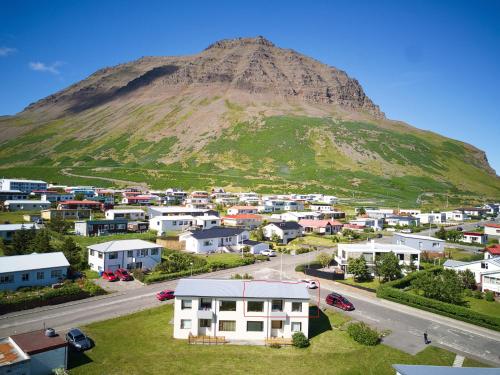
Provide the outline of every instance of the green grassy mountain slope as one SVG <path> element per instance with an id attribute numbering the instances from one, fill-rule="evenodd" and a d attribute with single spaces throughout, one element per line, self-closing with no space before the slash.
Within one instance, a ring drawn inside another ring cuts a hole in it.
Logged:
<path id="1" fill-rule="evenodd" d="M 155 189 L 176 186 L 187 188 L 206 188 L 214 185 L 261 191 L 324 191 L 342 196 L 360 198 L 371 197 L 386 202 L 414 205 L 419 196 L 429 203 L 444 202 L 446 196 L 456 203 L 500 199 L 500 179 L 489 166 L 484 153 L 473 146 L 387 119 L 365 94 L 357 82 L 342 72 L 292 51 L 278 48 L 261 37 L 217 42 L 201 53 L 193 56 L 148 58 L 102 70 L 62 91 L 31 105 L 17 116 L 0 118 L 0 174 L 5 176 L 38 177 L 60 182 L 122 185 L 145 182 Z M 109 179 L 108 183 L 94 177 Z"/>

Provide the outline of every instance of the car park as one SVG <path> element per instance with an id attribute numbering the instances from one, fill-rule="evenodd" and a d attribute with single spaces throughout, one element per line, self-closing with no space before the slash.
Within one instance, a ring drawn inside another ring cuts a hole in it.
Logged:
<path id="1" fill-rule="evenodd" d="M 326 297 L 325 301 L 327 304 L 341 309 L 347 311 L 351 311 L 355 309 L 353 304 L 344 297 L 341 295 L 337 293 L 331 293 Z"/>
<path id="2" fill-rule="evenodd" d="M 119 280 L 117 276 L 111 271 L 104 271 L 102 274 L 102 278 L 111 282 L 117 281 Z"/>
<path id="3" fill-rule="evenodd" d="M 318 282 L 314 280 L 306 279 L 301 279 L 300 282 L 306 283 L 309 290 L 310 289 L 315 289 L 319 287 Z"/>
<path id="4" fill-rule="evenodd" d="M 129 272 L 125 269 L 121 268 L 118 268 L 114 273 L 117 278 L 122 281 L 129 281 L 133 280 L 133 278 Z"/>
<path id="5" fill-rule="evenodd" d="M 175 294 L 174 290 L 164 290 L 162 291 L 161 291 L 156 294 L 156 298 L 160 301 L 162 301 L 172 299 L 175 297 L 174 292 Z"/>
<path id="6" fill-rule="evenodd" d="M 260 253 L 262 255 L 264 255 L 270 257 L 274 257 L 276 256 L 276 252 L 273 250 L 265 250 Z"/>
<path id="7" fill-rule="evenodd" d="M 66 335 L 66 341 L 68 342 L 69 346 L 79 351 L 90 349 L 92 345 L 91 341 L 80 329 L 76 328 L 71 328 Z"/>

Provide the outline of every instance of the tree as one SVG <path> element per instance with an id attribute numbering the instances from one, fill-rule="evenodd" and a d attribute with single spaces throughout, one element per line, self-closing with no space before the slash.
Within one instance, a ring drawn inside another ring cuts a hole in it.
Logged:
<path id="1" fill-rule="evenodd" d="M 409 264 L 404 266 L 404 270 L 405 269 L 407 273 L 409 273 L 413 272 L 417 270 L 417 267 L 413 259 L 414 258 L 410 258 L 410 262 Z"/>
<path id="2" fill-rule="evenodd" d="M 441 226 L 440 228 L 435 234 L 438 239 L 446 240 L 447 236 L 447 232 L 444 227 L 445 226 Z"/>
<path id="3" fill-rule="evenodd" d="M 29 228 L 22 226 L 20 230 L 15 232 L 12 239 L 11 254 L 7 255 L 22 255 L 30 253 L 30 245 L 35 237 L 36 235 L 36 231 L 33 227 Z"/>
<path id="4" fill-rule="evenodd" d="M 76 271 L 81 269 L 82 263 L 82 253 L 81 249 L 71 237 L 67 237 L 64 241 L 60 249 L 63 253 L 70 264 L 72 269 Z"/>
<path id="5" fill-rule="evenodd" d="M 366 213 L 366 211 L 364 207 L 360 207 L 358 210 L 358 214 L 361 215 L 365 215 Z"/>
<path id="6" fill-rule="evenodd" d="M 430 272 L 425 272 L 419 273 L 417 277 L 412 282 L 412 286 L 416 289 L 422 291 L 425 297 L 435 299 L 440 301 L 459 305 L 463 304 L 463 288 L 461 279 L 457 272 L 448 268 L 436 273 Z"/>
<path id="7" fill-rule="evenodd" d="M 47 228 L 55 232 L 62 234 L 66 234 L 70 228 L 71 227 L 71 223 L 62 219 L 61 218 L 56 216 L 47 224 Z"/>
<path id="8" fill-rule="evenodd" d="M 33 253 L 31 252 L 44 253 L 49 253 L 54 250 L 50 242 L 51 238 L 49 232 L 44 229 L 37 231 L 33 239 L 29 244 L 28 248 L 28 252 Z"/>
<path id="9" fill-rule="evenodd" d="M 458 273 L 463 288 L 466 289 L 474 290 L 476 287 L 475 275 L 474 274 L 471 270 L 467 269 L 465 271 L 461 271 Z"/>
<path id="10" fill-rule="evenodd" d="M 357 281 L 362 281 L 366 280 L 370 278 L 370 276 L 366 262 L 365 258 L 362 256 L 358 258 L 349 258 L 348 265 L 348 273 L 353 274 L 354 280 Z"/>
<path id="11" fill-rule="evenodd" d="M 332 259 L 332 258 L 329 254 L 325 253 L 321 253 L 317 255 L 316 259 L 322 266 L 322 268 L 326 268 L 330 263 Z"/>
<path id="12" fill-rule="evenodd" d="M 264 235 L 262 227 L 259 227 L 252 231 L 252 236 L 255 241 L 263 241 L 264 239 Z"/>
<path id="13" fill-rule="evenodd" d="M 463 233 L 461 231 L 455 230 L 449 230 L 451 231 L 447 231 L 446 239 L 451 242 L 459 242 L 462 238 L 463 237 Z"/>
<path id="14" fill-rule="evenodd" d="M 273 233 L 271 237 L 271 241 L 277 244 L 278 244 L 282 241 L 281 240 L 278 234 L 277 233 Z"/>
<path id="15" fill-rule="evenodd" d="M 376 257 L 375 262 L 375 270 L 378 276 L 382 277 L 383 281 L 390 281 L 398 279 L 402 277 L 401 267 L 399 263 L 399 260 L 396 255 L 392 252 L 388 252 L 379 257 Z"/>

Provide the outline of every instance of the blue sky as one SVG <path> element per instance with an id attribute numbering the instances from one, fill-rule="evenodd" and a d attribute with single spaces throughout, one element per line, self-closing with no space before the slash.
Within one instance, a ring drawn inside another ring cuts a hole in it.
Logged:
<path id="1" fill-rule="evenodd" d="M 14 114 L 30 103 L 84 78 L 98 69 L 149 55 L 179 55 L 196 53 L 215 41 L 223 38 L 262 35 L 282 47 L 291 48 L 343 70 L 360 81 L 366 92 L 381 108 L 389 118 L 401 120 L 423 129 L 427 129 L 473 144 L 486 152 L 492 166 L 500 173 L 500 69 L 500 0 L 458 1 L 215 1 L 208 2 L 184 1 L 7 1 L 0 1 L 0 114 Z"/>

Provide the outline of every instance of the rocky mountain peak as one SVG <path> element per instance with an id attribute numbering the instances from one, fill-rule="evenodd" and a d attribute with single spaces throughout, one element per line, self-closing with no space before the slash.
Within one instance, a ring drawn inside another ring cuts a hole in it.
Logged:
<path id="1" fill-rule="evenodd" d="M 242 47 L 250 45 L 258 45 L 272 47 L 276 46 L 272 42 L 262 36 L 256 36 L 258 37 L 241 38 L 243 37 L 232 39 L 223 39 L 215 42 L 208 46 L 205 50 L 216 49 L 224 49 L 238 47 Z"/>

